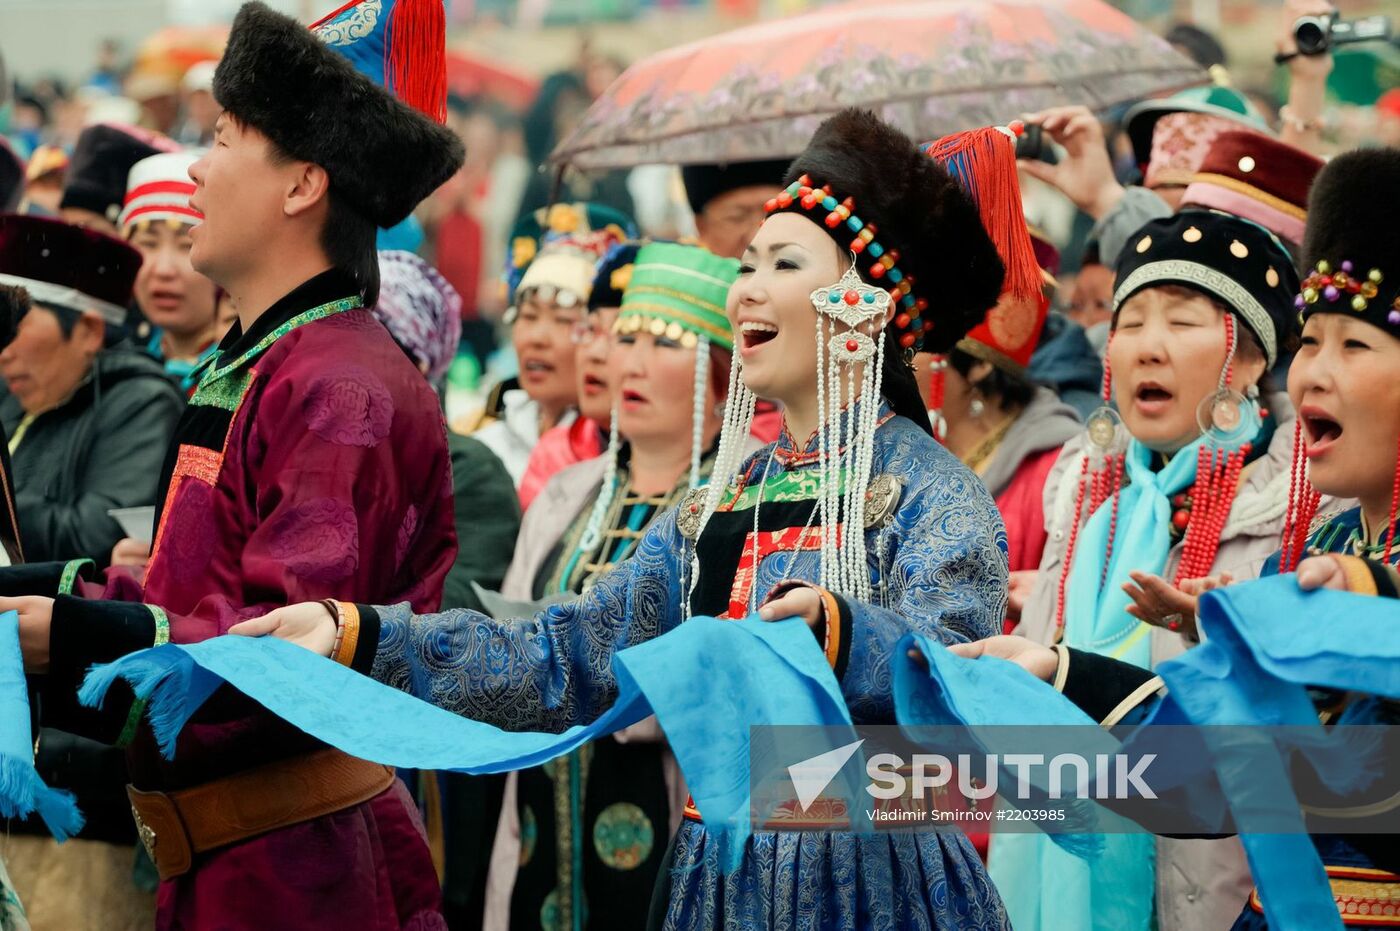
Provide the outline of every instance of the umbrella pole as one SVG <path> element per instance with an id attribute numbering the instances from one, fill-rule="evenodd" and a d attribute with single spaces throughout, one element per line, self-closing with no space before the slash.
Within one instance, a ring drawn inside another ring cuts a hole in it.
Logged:
<path id="1" fill-rule="evenodd" d="M 555 172 L 546 207 L 552 207 L 558 200 L 560 192 L 562 188 L 564 175 L 567 168 L 567 163 L 561 163 Z"/>

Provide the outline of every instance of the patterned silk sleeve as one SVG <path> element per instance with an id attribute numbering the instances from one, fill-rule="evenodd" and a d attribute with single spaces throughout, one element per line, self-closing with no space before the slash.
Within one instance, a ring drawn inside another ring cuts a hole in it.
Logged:
<path id="1" fill-rule="evenodd" d="M 884 589 L 883 606 L 843 599 L 842 619 L 851 629 L 841 633 L 850 646 L 844 674 L 838 669 L 847 703 L 855 721 L 893 721 L 890 659 L 901 636 L 914 630 L 951 643 L 987 638 L 999 632 L 1007 601 L 1008 563 L 1005 527 L 992 499 L 974 475 L 947 457 L 912 471 L 919 479 L 905 488 L 891 528 L 880 536 L 880 549 L 886 557 L 881 568 Z"/>
<path id="2" fill-rule="evenodd" d="M 617 650 L 649 640 L 679 624 L 688 548 L 676 529 L 674 512 L 661 517 L 640 542 L 633 557 L 617 566 L 575 601 L 551 607 L 530 618 L 499 620 L 466 609 L 414 616 L 406 604 L 371 609 L 379 615 L 380 635 L 372 669 L 372 677 L 450 711 L 509 730 L 560 731 L 572 725 L 589 722 L 612 704 L 618 692 L 610 661 Z"/>

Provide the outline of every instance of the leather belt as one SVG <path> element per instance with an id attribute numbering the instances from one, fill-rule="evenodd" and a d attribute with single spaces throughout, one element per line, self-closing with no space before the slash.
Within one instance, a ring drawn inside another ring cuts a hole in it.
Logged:
<path id="1" fill-rule="evenodd" d="M 143 791 L 127 786 L 139 837 L 164 881 L 188 872 L 195 855 L 355 806 L 377 796 L 391 786 L 395 777 L 392 768 L 352 757 L 331 748 L 268 764 L 197 786 L 168 793 Z"/>

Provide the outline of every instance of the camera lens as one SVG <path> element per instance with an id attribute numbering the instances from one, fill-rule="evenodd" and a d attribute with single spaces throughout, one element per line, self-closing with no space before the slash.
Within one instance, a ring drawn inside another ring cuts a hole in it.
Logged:
<path id="1" fill-rule="evenodd" d="M 1326 50 L 1328 45 L 1328 33 L 1325 22 L 1310 17 L 1301 19 L 1295 24 L 1294 35 L 1296 44 L 1300 53 L 1304 55 L 1313 55 L 1318 54 Z"/>

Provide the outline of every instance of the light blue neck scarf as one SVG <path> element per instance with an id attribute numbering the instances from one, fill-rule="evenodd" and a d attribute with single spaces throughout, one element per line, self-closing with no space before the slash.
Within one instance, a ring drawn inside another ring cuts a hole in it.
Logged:
<path id="1" fill-rule="evenodd" d="M 1125 483 L 1119 496 L 1116 527 L 1107 574 L 1102 570 L 1114 508 L 1111 498 L 1095 512 L 1080 531 L 1066 593 L 1064 644 L 1123 660 L 1145 668 L 1150 664 L 1150 626 L 1126 613 L 1130 599 L 1121 586 L 1130 581 L 1130 570 L 1160 574 L 1165 571 L 1171 547 L 1171 497 L 1191 488 L 1196 479 L 1198 452 L 1209 440 L 1204 436 L 1176 453 L 1159 473 L 1152 470 L 1153 451 L 1134 439 L 1129 445 L 1125 458 Z M 1243 426 L 1234 442 L 1211 444 L 1230 453 L 1259 435 L 1262 425 L 1258 403 L 1249 399 L 1241 407 Z"/>

